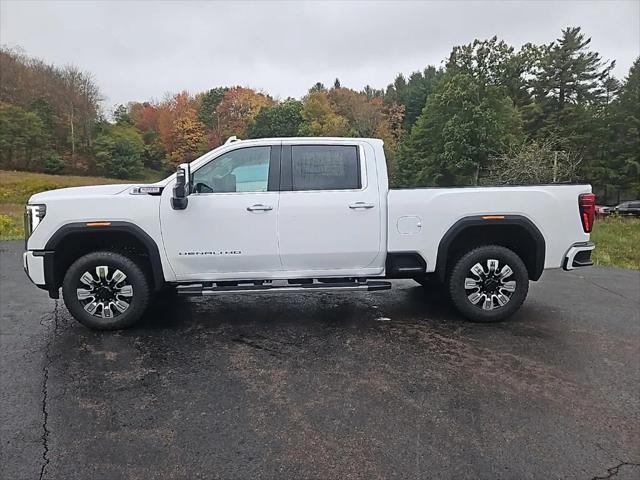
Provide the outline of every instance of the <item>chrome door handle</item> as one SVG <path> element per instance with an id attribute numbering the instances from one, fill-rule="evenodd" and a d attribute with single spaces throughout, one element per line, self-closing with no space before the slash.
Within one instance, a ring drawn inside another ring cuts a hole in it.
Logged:
<path id="1" fill-rule="evenodd" d="M 375 205 L 371 203 L 363 202 L 357 202 L 353 204 L 348 205 L 350 209 L 369 209 L 374 208 Z"/>
<path id="2" fill-rule="evenodd" d="M 271 206 L 260 204 L 257 204 L 247 207 L 248 212 L 249 211 L 269 211 L 273 209 L 273 207 Z"/>

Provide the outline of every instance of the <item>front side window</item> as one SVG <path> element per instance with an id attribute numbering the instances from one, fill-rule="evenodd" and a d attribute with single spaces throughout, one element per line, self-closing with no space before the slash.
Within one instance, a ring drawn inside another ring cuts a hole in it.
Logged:
<path id="1" fill-rule="evenodd" d="M 310 145 L 306 146 L 292 146 L 292 187 L 293 191 L 308 190 L 336 190 L 361 189 L 360 164 L 357 146 L 341 146 Z"/>
<path id="2" fill-rule="evenodd" d="M 229 152 L 218 157 L 194 172 L 192 183 L 194 192 L 199 193 L 261 192 L 266 192 L 268 188 L 269 167 L 271 147 L 267 146 L 240 148 Z"/>

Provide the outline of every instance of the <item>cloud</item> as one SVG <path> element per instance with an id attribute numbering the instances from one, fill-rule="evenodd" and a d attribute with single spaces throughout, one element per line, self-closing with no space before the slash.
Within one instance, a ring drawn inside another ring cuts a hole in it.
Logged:
<path id="1" fill-rule="evenodd" d="M 263 90 L 277 97 L 301 96 L 318 80 L 330 85 L 337 76 L 344 85 L 359 89 L 368 84 L 378 88 L 386 86 L 399 72 L 408 73 L 443 61 L 453 46 L 496 35 L 515 46 L 528 42 L 546 43 L 558 38 L 563 27 L 579 25 L 592 40 L 592 45 L 604 58 L 617 60 L 616 76 L 624 77 L 640 48 L 640 3 L 635 1 L 577 2 L 509 2 L 505 1 L 395 2 L 138 2 L 19 2 L 3 0 L 0 6 L 0 42 L 5 45 L 19 45 L 29 54 L 60 65 L 71 63 L 93 73 L 106 98 L 106 106 L 128 101 L 162 97 L 164 93 L 186 89 L 195 92 L 221 85 L 244 85 Z"/>

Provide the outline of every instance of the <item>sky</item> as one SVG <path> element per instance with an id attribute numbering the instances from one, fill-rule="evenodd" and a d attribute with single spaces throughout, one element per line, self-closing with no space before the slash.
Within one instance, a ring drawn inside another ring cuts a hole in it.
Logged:
<path id="1" fill-rule="evenodd" d="M 429 65 L 440 66 L 454 46 L 496 36 L 517 47 L 528 42 L 540 44 L 554 41 L 566 26 L 581 26 L 602 58 L 617 60 L 615 75 L 622 79 L 640 52 L 640 0 L 616 1 L 401 1 L 244 2 L 110 1 L 60 1 L 0 0 L 0 44 L 6 47 L 20 47 L 27 54 L 57 65 L 73 64 L 93 74 L 105 99 L 103 105 L 108 112 L 114 104 L 162 98 L 167 93 L 185 90 L 195 93 L 219 86 L 241 85 L 261 90 L 277 98 L 301 97 L 318 81 L 331 85 L 337 76 L 343 86 L 360 89 L 367 85 L 380 89 L 391 83 L 398 73 L 408 74 Z"/>

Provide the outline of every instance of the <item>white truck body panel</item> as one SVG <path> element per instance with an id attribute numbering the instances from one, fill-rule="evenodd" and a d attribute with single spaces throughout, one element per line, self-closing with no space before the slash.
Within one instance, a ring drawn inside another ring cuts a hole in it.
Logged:
<path id="1" fill-rule="evenodd" d="M 106 185 L 108 186 L 66 188 L 37 194 L 30 198 L 29 203 L 34 204 L 42 203 L 47 205 L 47 214 L 29 238 L 27 244 L 27 250 L 46 250 L 47 243 L 54 233 L 64 226 L 73 223 L 93 222 L 106 220 L 114 222 L 121 221 L 132 223 L 140 228 L 156 242 L 160 249 L 163 272 L 166 281 L 175 281 L 176 277 L 166 255 L 162 254 L 162 242 L 161 227 L 159 215 L 160 197 L 144 195 L 130 195 L 132 186 L 122 185 Z"/>
<path id="2" fill-rule="evenodd" d="M 286 138 L 256 140 L 228 143 L 190 163 L 192 172 L 223 154 L 240 147 L 268 145 L 352 145 L 358 147 L 360 154 L 362 188 L 357 190 L 283 191 L 190 194 L 186 210 L 173 210 L 170 203 L 176 175 L 154 184 L 164 189 L 159 196 L 132 194 L 133 185 L 119 185 L 73 188 L 44 192 L 31 197 L 29 204 L 46 204 L 46 215 L 28 239 L 27 252 L 46 250 L 48 241 L 59 229 L 68 224 L 101 221 L 128 222 L 142 229 L 158 246 L 164 279 L 169 282 L 337 277 L 376 277 L 385 275 L 385 260 L 390 252 L 418 252 L 426 262 L 426 273 L 436 269 L 438 247 L 446 232 L 460 219 L 471 216 L 496 215 L 516 215 L 528 218 L 539 230 L 545 238 L 545 268 L 560 268 L 571 245 L 590 239 L 582 227 L 578 209 L 578 194 L 591 192 L 589 185 L 565 185 L 512 187 L 389 189 L 382 141 L 375 139 L 336 138 Z M 29 256 L 29 275 L 38 285 L 42 280 L 41 263 Z M 247 211 L 252 205 L 267 205 L 269 210 Z"/>
<path id="3" fill-rule="evenodd" d="M 392 252 L 397 251 L 418 251 L 426 261 L 428 272 L 434 272 L 439 243 L 447 231 L 460 219 L 472 216 L 495 215 L 517 215 L 529 219 L 540 231 L 545 239 L 545 268 L 560 268 L 568 250 L 573 243 L 589 241 L 589 234 L 583 232 L 578 209 L 578 194 L 591 192 L 589 185 L 554 185 L 549 186 L 497 187 L 473 188 L 431 188 L 400 190 L 390 190 L 389 195 L 388 250 Z M 403 234 L 399 232 L 398 223 L 401 219 L 408 216 L 416 216 L 422 226 L 416 234 Z"/>
<path id="4" fill-rule="evenodd" d="M 281 262 L 283 269 L 289 271 L 317 271 L 320 275 L 324 271 L 344 270 L 343 276 L 362 269 L 369 269 L 369 275 L 382 273 L 384 268 L 384 251 L 387 247 L 383 243 L 383 211 L 386 205 L 379 189 L 374 150 L 369 143 L 359 142 L 362 188 L 358 190 L 290 191 L 280 193 L 280 201 L 278 226 Z"/>

